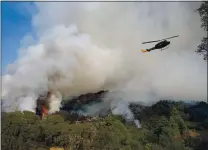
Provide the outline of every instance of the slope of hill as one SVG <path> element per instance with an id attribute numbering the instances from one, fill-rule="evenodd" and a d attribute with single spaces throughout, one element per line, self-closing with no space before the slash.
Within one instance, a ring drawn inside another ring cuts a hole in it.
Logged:
<path id="1" fill-rule="evenodd" d="M 2 150 L 8 150 L 13 149 L 17 150 L 40 149 L 45 150 L 51 147 L 61 147 L 66 149 L 81 150 L 103 150 L 107 149 L 114 150 L 118 149 L 133 150 L 175 150 L 173 149 L 182 150 L 203 150 L 208 149 L 208 144 L 207 140 L 208 134 L 207 117 L 201 120 L 196 120 L 198 124 L 191 127 L 190 124 L 196 123 L 191 119 L 197 115 L 206 115 L 208 110 L 204 110 L 202 109 L 207 107 L 207 103 L 197 103 L 191 106 L 186 105 L 182 102 L 161 101 L 151 106 L 147 107 L 135 104 L 131 104 L 130 107 L 136 118 L 141 120 L 142 127 L 141 129 L 137 129 L 134 124 L 125 124 L 125 120 L 121 116 L 117 116 L 110 114 L 104 117 L 94 117 L 82 116 L 72 113 L 63 110 L 54 114 L 47 116 L 42 120 L 33 113 L 28 111 L 20 112 L 2 113 L 2 128 L 1 132 L 2 136 Z M 203 110 L 200 113 L 194 113 L 199 110 Z"/>

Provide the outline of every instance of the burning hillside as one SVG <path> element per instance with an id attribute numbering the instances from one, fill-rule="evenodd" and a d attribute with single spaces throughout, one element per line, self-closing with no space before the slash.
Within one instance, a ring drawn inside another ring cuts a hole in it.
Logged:
<path id="1" fill-rule="evenodd" d="M 62 101 L 66 103 L 61 107 L 61 111 L 57 111 L 55 114 L 60 113 L 61 115 L 64 111 L 66 112 L 70 112 L 71 116 L 70 114 L 70 120 L 74 120 L 74 119 L 71 118 L 76 118 L 75 120 L 79 120 L 86 119 L 83 115 L 80 115 L 76 113 L 71 113 L 72 112 L 77 112 L 83 110 L 85 105 L 91 105 L 101 103 L 101 105 L 102 105 L 105 99 L 105 97 L 108 92 L 103 90 L 95 93 L 89 93 L 81 95 L 77 97 L 72 98 L 67 101 Z M 141 126 L 139 120 L 135 119 L 134 120 L 134 116 L 131 111 L 128 107 L 128 104 L 122 103 L 121 103 L 112 108 L 104 106 L 103 108 L 100 107 L 98 113 L 97 111 L 96 116 L 105 116 L 112 112 L 113 113 L 121 115 L 125 118 L 127 122 L 132 122 L 132 120 L 139 129 Z M 37 100 L 36 114 L 40 116 L 42 118 L 47 115 L 47 114 L 50 109 L 51 98 L 54 94 L 54 92 L 50 91 L 48 91 L 45 96 L 40 96 Z M 117 109 L 116 112 L 113 110 Z M 89 118 L 91 116 L 90 114 Z"/>
<path id="2" fill-rule="evenodd" d="M 52 93 L 53 92 L 49 91 L 45 94 L 47 95 L 42 95 L 37 99 L 36 104 L 36 114 L 40 116 L 42 119 L 48 112 L 48 111 L 50 108 L 49 103 L 50 105 L 50 100 Z"/>
<path id="3" fill-rule="evenodd" d="M 36 114 L 38 115 L 42 118 L 48 114 L 49 113 L 53 113 L 59 110 L 59 103 L 58 105 L 56 104 L 61 102 L 61 96 L 56 90 L 56 92 L 52 90 L 49 90 L 49 91 L 42 95 L 40 95 L 36 101 Z"/>
<path id="4" fill-rule="evenodd" d="M 96 93 L 89 93 L 81 95 L 77 97 L 72 98 L 65 103 L 61 109 L 62 110 L 68 111 L 68 112 L 76 110 L 82 109 L 83 106 L 92 103 L 101 102 L 105 96 L 105 94 L 108 92 L 106 91 L 100 91 Z M 51 99 L 54 94 L 54 92 L 52 91 L 48 91 L 45 95 L 41 95 L 37 100 L 36 105 L 36 114 L 40 116 L 42 118 L 47 114 L 50 109 Z"/>
<path id="5" fill-rule="evenodd" d="M 89 93 L 81 95 L 77 97 L 75 97 L 69 100 L 65 103 L 61 109 L 64 110 L 69 111 L 73 110 L 77 110 L 81 109 L 84 105 L 95 103 L 99 103 L 100 102 L 105 98 L 105 93 L 106 95 L 108 91 L 98 91 L 100 92 L 93 93 Z"/>

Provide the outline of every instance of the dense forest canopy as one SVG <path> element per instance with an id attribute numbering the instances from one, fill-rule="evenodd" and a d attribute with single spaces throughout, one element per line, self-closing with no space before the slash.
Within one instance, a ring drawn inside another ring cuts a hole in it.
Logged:
<path id="1" fill-rule="evenodd" d="M 35 113 L 27 111 L 21 112 L 19 111 L 7 113 L 2 113 L 2 128 L 1 132 L 2 136 L 2 150 L 35 150 L 33 149 L 41 150 L 48 149 L 51 147 L 57 147 L 76 150 L 118 150 L 116 149 L 126 150 L 202 150 L 208 149 L 208 104 L 201 102 L 191 105 L 183 102 L 161 101 L 149 107 L 143 107 L 137 104 L 132 104 L 129 106 L 135 116 L 135 118 L 140 120 L 142 125 L 141 129 L 136 128 L 133 122 L 131 123 L 126 123 L 124 118 L 110 114 L 104 117 L 88 117 L 79 115 L 65 111 L 61 111 L 47 116 L 43 119 L 40 119 Z"/>

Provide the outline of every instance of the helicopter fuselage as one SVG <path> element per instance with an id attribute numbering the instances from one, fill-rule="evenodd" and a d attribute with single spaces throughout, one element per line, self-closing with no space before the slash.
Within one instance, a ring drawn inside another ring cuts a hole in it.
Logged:
<path id="1" fill-rule="evenodd" d="M 156 44 L 154 48 L 157 49 L 161 49 L 169 45 L 171 43 L 169 41 L 165 40 L 163 41 L 162 41 Z"/>
<path id="2" fill-rule="evenodd" d="M 169 45 L 171 43 L 169 41 L 165 40 L 163 41 L 162 41 L 158 43 L 153 47 L 149 49 L 147 49 L 147 51 L 151 51 L 157 49 L 161 49 Z"/>

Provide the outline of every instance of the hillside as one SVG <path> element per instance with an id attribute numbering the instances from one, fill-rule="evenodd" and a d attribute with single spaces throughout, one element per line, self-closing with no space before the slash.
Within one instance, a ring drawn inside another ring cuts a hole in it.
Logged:
<path id="1" fill-rule="evenodd" d="M 2 113 L 2 128 L 1 132 L 2 136 L 2 149 L 5 150 L 30 150 L 37 149 L 42 150 L 57 146 L 58 147 L 62 147 L 66 149 L 81 150 L 103 150 L 107 149 L 114 150 L 118 149 L 129 150 L 199 150 L 203 150 L 208 149 L 208 127 L 207 104 L 202 102 L 192 105 L 188 105 L 182 102 L 161 101 L 150 107 L 145 107 L 135 104 L 131 104 L 130 107 L 133 112 L 135 117 L 141 121 L 142 127 L 141 129 L 137 129 L 134 124 L 126 124 L 125 120 L 120 116 L 113 116 L 111 113 L 104 117 L 92 117 L 80 116 L 63 110 L 54 114 L 46 116 L 42 121 L 35 113 L 24 111 L 23 113 L 19 112 Z"/>
<path id="2" fill-rule="evenodd" d="M 208 40 L 207 36 L 208 26 L 208 1 L 205 2 L 187 3 L 183 2 L 165 3 L 134 2 L 122 3 L 62 3 L 48 3 L 30 2 L 26 4 L 18 3 L 2 3 L 2 11 L 6 15 L 2 15 L 3 29 L 4 33 L 2 43 L 3 55 L 6 56 L 3 65 L 1 100 L 2 115 L 1 120 L 1 150 L 58 150 L 107 150 L 208 150 L 208 103 L 198 101 L 207 101 L 207 62 Z M 23 8 L 27 9 L 22 13 Z M 154 104 L 150 106 L 145 104 Z"/>

